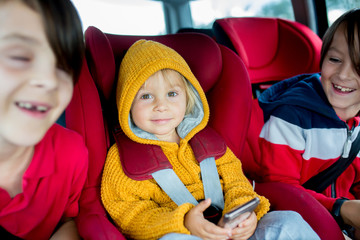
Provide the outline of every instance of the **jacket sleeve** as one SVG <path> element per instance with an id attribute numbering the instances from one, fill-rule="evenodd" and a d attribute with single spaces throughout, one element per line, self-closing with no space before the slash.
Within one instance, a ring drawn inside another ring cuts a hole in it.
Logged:
<path id="1" fill-rule="evenodd" d="M 354 180 L 354 184 L 353 184 L 351 189 L 349 190 L 354 194 L 355 198 L 356 199 L 360 199 L 360 175 L 358 174 L 356 174 L 356 176 Z M 359 173 L 360 171 L 360 163 L 359 159 L 355 159 L 353 163 L 353 166 L 356 172 Z M 356 161 L 357 160 L 359 161 Z"/>
<path id="2" fill-rule="evenodd" d="M 157 239 L 168 233 L 173 232 L 190 234 L 184 225 L 184 216 L 194 205 L 188 203 L 178 206 L 167 197 L 153 179 L 150 180 L 138 181 L 128 178 L 124 173 L 122 169 L 116 144 L 114 144 L 109 150 L 104 169 L 101 188 L 101 195 L 104 206 L 122 233 L 134 239 Z M 163 199 L 162 203 L 155 202 L 153 199 Z"/>
<path id="3" fill-rule="evenodd" d="M 314 191 L 303 188 L 302 185 L 307 179 L 316 174 L 321 166 L 313 166 L 317 164 L 307 164 L 312 160 L 304 160 L 303 155 L 307 143 L 303 129 L 302 129 L 272 115 L 264 125 L 260 135 L 259 142 L 261 154 L 261 158 L 259 164 L 261 167 L 261 173 L 259 174 L 263 179 L 264 182 L 282 182 L 294 185 L 308 192 L 330 211 L 336 199 L 328 197 L 323 194 L 318 193 Z M 301 115 L 296 118 L 301 120 Z M 278 112 L 283 109 L 278 108 Z M 291 114 L 289 110 L 286 114 Z"/>
<path id="4" fill-rule="evenodd" d="M 243 173 L 240 160 L 235 156 L 228 147 L 225 155 L 218 159 L 216 161 L 217 166 L 221 181 L 223 185 L 224 198 L 225 202 L 223 213 L 227 212 L 231 209 L 244 203 L 252 199 L 256 196 L 260 198 L 260 203 L 255 210 L 258 220 L 269 211 L 269 201 L 265 197 L 257 195 L 249 181 Z"/>

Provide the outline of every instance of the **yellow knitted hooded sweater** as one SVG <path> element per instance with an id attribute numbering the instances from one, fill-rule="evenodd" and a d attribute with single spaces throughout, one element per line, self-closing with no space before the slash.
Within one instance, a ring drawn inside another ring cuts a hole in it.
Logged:
<path id="1" fill-rule="evenodd" d="M 203 185 L 200 176 L 200 167 L 188 142 L 193 136 L 207 125 L 209 114 L 209 107 L 204 93 L 199 83 L 182 57 L 173 50 L 157 42 L 143 40 L 139 40 L 130 47 L 121 63 L 117 88 L 117 102 L 120 126 L 124 132 L 131 140 L 139 143 L 156 145 L 160 146 L 169 161 L 172 165 L 175 172 L 187 188 L 197 200 L 204 199 Z M 102 179 L 101 192 L 102 201 L 109 214 L 124 235 L 133 239 L 157 239 L 171 232 L 190 234 L 189 230 L 184 225 L 184 216 L 195 205 L 188 203 L 177 206 L 159 186 L 154 179 L 139 181 L 131 179 L 123 172 L 116 143 L 110 149 L 107 156 Z M 180 144 L 162 141 L 152 138 L 144 138 L 140 135 L 135 133 L 129 116 L 132 102 L 140 88 L 150 76 L 161 69 L 173 69 L 182 74 L 192 85 L 197 92 L 201 113 L 196 116 L 199 120 L 181 137 Z M 240 160 L 227 148 L 226 154 L 216 160 L 217 167 L 224 194 L 225 205 L 223 213 L 257 196 L 260 198 L 260 203 L 255 211 L 259 220 L 269 209 L 269 203 L 267 199 L 256 194 L 253 190 L 251 185 L 242 172 Z"/>

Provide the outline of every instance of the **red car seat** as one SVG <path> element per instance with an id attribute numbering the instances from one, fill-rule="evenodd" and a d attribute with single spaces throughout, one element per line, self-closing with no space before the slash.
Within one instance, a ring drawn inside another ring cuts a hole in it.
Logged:
<path id="1" fill-rule="evenodd" d="M 101 240 L 120 239 L 125 239 L 115 226 L 109 220 L 101 202 L 100 195 L 100 186 L 102 171 L 104 163 L 104 159 L 107 153 L 107 137 L 104 130 L 104 124 L 100 99 L 97 89 L 90 74 L 86 60 L 83 64 L 80 77 L 74 88 L 73 98 L 65 112 L 66 123 L 66 127 L 75 130 L 83 136 L 89 152 L 89 162 L 88 177 L 80 199 L 80 211 L 79 215 L 75 220 L 80 234 L 83 239 L 97 239 Z"/>
<path id="2" fill-rule="evenodd" d="M 211 108 L 211 115 L 216 117 L 211 117 L 211 124 L 215 130 L 222 130 L 221 133 L 233 149 L 237 149 L 237 155 L 241 152 L 250 118 L 251 100 L 251 86 L 245 67 L 239 58 L 231 51 L 224 47 L 220 47 L 215 41 L 205 35 L 194 33 L 189 33 L 161 36 L 126 36 L 106 35 L 94 27 L 89 27 L 85 34 L 87 54 L 87 61 L 84 65 L 81 77 L 75 87 L 73 99 L 66 111 L 66 126 L 82 134 L 89 149 L 89 166 L 88 180 L 82 195 L 80 204 L 81 208 L 80 214 L 76 221 L 82 237 L 86 239 L 121 239 L 120 231 L 116 230 L 107 217 L 100 200 L 100 191 L 101 175 L 107 151 L 113 142 L 111 131 L 112 121 L 118 121 L 113 91 L 116 85 L 118 68 L 125 51 L 137 40 L 143 38 L 160 42 L 174 49 L 182 55 L 189 65 L 205 91 L 208 95 L 208 99 L 211 106 L 229 106 Z M 225 129 L 223 126 L 232 126 Z"/>
<path id="3" fill-rule="evenodd" d="M 250 125 L 244 151 L 241 156 L 245 166 L 248 170 L 250 176 L 256 179 L 256 175 L 258 167 L 255 160 L 260 159 L 261 155 L 258 145 L 258 137 L 264 123 L 262 111 L 259 106 L 257 100 L 257 96 L 264 90 L 276 82 L 302 73 L 311 73 L 319 71 L 320 53 L 322 41 L 316 34 L 307 27 L 299 23 L 283 19 L 274 18 L 247 17 L 249 18 L 231 18 L 217 19 L 213 25 L 213 31 L 217 41 L 235 51 L 242 59 L 248 71 L 251 81 L 254 100 Z"/>
<path id="4" fill-rule="evenodd" d="M 101 175 L 107 151 L 114 141 L 111 134 L 111 127 L 117 120 L 117 111 L 114 98 L 114 93 L 119 65 L 126 50 L 137 40 L 143 38 L 160 42 L 176 50 L 187 62 L 207 94 L 211 112 L 209 125 L 220 133 L 237 156 L 242 152 L 249 123 L 252 102 L 250 81 L 245 66 L 237 55 L 226 47 L 218 45 L 215 41 L 206 35 L 195 33 L 186 33 L 158 36 L 128 36 L 105 34 L 95 27 L 89 27 L 85 33 L 85 37 L 87 53 L 87 61 L 79 81 L 75 87 L 73 99 L 66 111 L 66 123 L 68 127 L 77 131 L 83 135 L 89 148 L 90 164 L 87 183 L 81 197 L 80 206 L 80 215 L 76 220 L 79 231 L 84 239 L 124 239 L 120 232 L 116 229 L 107 216 L 100 200 L 100 193 Z M 265 183 L 257 185 L 256 189 L 260 194 L 269 195 L 270 200 L 275 205 L 287 206 L 278 202 L 296 201 L 296 208 L 307 208 L 310 212 L 317 210 L 316 201 L 307 193 L 298 194 L 299 190 L 289 185 L 278 183 Z"/>
<path id="5" fill-rule="evenodd" d="M 257 159 L 261 159 L 261 154 L 258 143 L 258 138 L 261 130 L 264 123 L 262 110 L 259 106 L 257 99 L 260 93 L 273 84 L 284 79 L 303 73 L 312 73 L 320 71 L 320 54 L 322 42 L 320 38 L 309 28 L 297 22 L 276 18 L 244 17 L 246 18 L 231 18 L 217 19 L 213 25 L 213 30 L 215 38 L 217 42 L 228 47 L 241 57 L 248 71 L 252 87 L 253 99 L 251 119 L 244 149 L 240 156 L 243 163 L 244 170 L 250 178 L 257 179 L 257 174 L 260 167 L 257 163 Z M 344 239 L 340 234 L 340 230 L 336 223 L 326 209 L 316 204 L 317 211 L 314 212 L 308 221 L 312 226 L 318 232 L 322 239 Z M 328 230 L 319 223 L 314 222 L 315 217 L 319 221 L 326 222 Z M 307 209 L 299 209 L 301 214 Z M 279 204 L 276 208 L 285 208 Z M 288 205 L 287 207 L 291 209 L 294 207 Z M 330 229 L 335 232 L 329 232 Z"/>

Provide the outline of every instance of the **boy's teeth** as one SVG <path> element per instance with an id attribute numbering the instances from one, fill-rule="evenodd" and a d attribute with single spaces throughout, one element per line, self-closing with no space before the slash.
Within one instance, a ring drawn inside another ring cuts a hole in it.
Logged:
<path id="1" fill-rule="evenodd" d="M 18 103 L 19 107 L 34 111 L 38 111 L 43 112 L 47 111 L 49 109 L 45 106 L 35 106 L 30 103 L 22 102 L 20 102 Z"/>
<path id="2" fill-rule="evenodd" d="M 338 85 L 334 85 L 336 89 L 337 89 L 343 92 L 349 92 L 353 90 L 354 89 L 346 88 L 342 87 Z"/>
<path id="3" fill-rule="evenodd" d="M 32 108 L 32 105 L 29 103 L 19 103 L 19 106 L 23 108 L 30 109 Z"/>
<path id="4" fill-rule="evenodd" d="M 47 109 L 47 107 L 43 106 L 37 106 L 37 110 L 40 111 L 45 112 Z"/>

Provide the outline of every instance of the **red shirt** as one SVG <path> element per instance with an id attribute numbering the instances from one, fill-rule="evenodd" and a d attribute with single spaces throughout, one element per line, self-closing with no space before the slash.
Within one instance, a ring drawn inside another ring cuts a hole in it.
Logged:
<path id="1" fill-rule="evenodd" d="M 78 203 L 79 197 L 87 176 L 88 158 L 88 154 L 87 149 L 81 136 L 72 131 L 55 124 L 48 131 L 42 140 L 36 145 L 33 158 L 23 177 L 23 192 L 11 198 L 5 190 L 0 188 L 0 225 L 9 232 L 19 237 L 26 239 L 49 239 L 62 217 L 74 217 L 78 214 L 79 208 Z"/>

